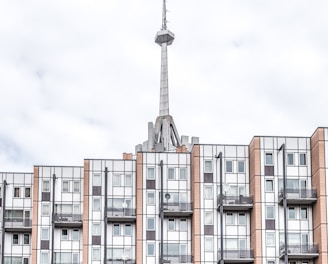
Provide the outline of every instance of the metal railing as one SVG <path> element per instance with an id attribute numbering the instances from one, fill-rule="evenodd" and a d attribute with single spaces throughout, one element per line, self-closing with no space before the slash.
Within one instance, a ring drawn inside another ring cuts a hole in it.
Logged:
<path id="1" fill-rule="evenodd" d="M 251 196 L 246 196 L 242 195 L 236 196 L 222 195 L 218 195 L 218 206 L 220 203 L 221 198 L 222 200 L 223 205 L 238 205 L 249 204 L 253 204 L 253 197 Z"/>
<path id="2" fill-rule="evenodd" d="M 181 212 L 186 211 L 192 211 L 192 203 L 186 202 L 164 202 L 163 204 L 164 208 L 164 212 L 167 211 Z"/>
<path id="3" fill-rule="evenodd" d="M 132 217 L 136 216 L 136 209 L 132 208 L 118 208 L 111 207 L 107 208 L 107 217 Z"/>
<path id="4" fill-rule="evenodd" d="M 56 213 L 55 212 L 54 217 L 55 222 L 82 222 L 82 214 L 68 214 L 60 213 Z"/>
<path id="5" fill-rule="evenodd" d="M 254 258 L 254 253 L 253 249 L 237 250 L 238 249 L 234 250 L 232 249 L 230 250 L 227 249 L 223 250 L 223 257 L 225 260 L 232 259 L 250 259 Z M 218 254 L 218 260 L 222 259 L 221 258 L 221 252 L 219 249 Z"/>
<path id="6" fill-rule="evenodd" d="M 289 199 L 300 199 L 313 198 L 313 199 L 317 198 L 317 190 L 314 188 L 309 189 L 299 188 L 286 188 L 286 198 Z M 279 193 L 279 198 L 282 199 L 283 197 L 283 191 L 282 189 Z"/>
<path id="7" fill-rule="evenodd" d="M 5 228 L 28 228 L 32 227 L 32 220 L 30 219 L 19 218 L 11 217 L 5 217 Z"/>
<path id="8" fill-rule="evenodd" d="M 113 258 L 108 258 L 107 260 L 107 264 L 135 264 L 136 262 L 136 260 L 134 259 L 129 259 Z"/>
<path id="9" fill-rule="evenodd" d="M 192 255 L 185 255 L 169 254 L 163 254 L 163 259 L 165 262 L 180 263 L 191 263 L 192 261 Z"/>
<path id="10" fill-rule="evenodd" d="M 304 254 L 317 254 L 318 252 L 318 245 L 314 244 L 309 244 L 305 245 L 287 245 L 288 255 L 290 255 L 297 254 L 295 255 Z M 285 254 L 285 247 L 286 246 L 282 245 L 280 247 L 280 254 L 283 255 Z"/>

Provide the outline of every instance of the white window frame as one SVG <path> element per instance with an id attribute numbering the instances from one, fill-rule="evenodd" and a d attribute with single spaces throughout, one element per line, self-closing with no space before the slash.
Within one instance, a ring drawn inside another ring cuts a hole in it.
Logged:
<path id="1" fill-rule="evenodd" d="M 176 226 L 175 221 L 175 219 L 173 218 L 169 218 L 168 221 L 168 228 L 167 226 L 168 231 L 175 231 Z"/>
<path id="2" fill-rule="evenodd" d="M 49 216 L 50 214 L 50 204 L 48 203 L 43 203 L 42 206 L 42 216 Z"/>
<path id="3" fill-rule="evenodd" d="M 275 245 L 275 233 L 271 232 L 267 232 L 269 233 L 266 233 L 266 246 L 270 247 L 274 247 Z M 269 241 L 274 241 L 271 243 L 269 243 Z"/>
<path id="4" fill-rule="evenodd" d="M 80 184 L 81 186 L 81 181 L 75 181 L 77 180 L 73 181 L 73 192 L 76 193 L 80 193 L 81 192 L 81 188 Z"/>
<path id="5" fill-rule="evenodd" d="M 275 219 L 275 207 L 270 205 L 271 206 L 266 206 L 266 219 Z M 273 216 L 272 217 L 268 217 L 269 209 L 271 210 L 272 208 L 272 212 Z"/>
<path id="6" fill-rule="evenodd" d="M 68 180 L 63 180 L 62 183 L 62 192 L 65 193 L 69 192 L 70 190 L 70 185 Z"/>
<path id="7" fill-rule="evenodd" d="M 204 224 L 207 225 L 213 225 L 214 220 L 214 216 L 213 211 L 205 211 L 204 214 Z"/>
<path id="8" fill-rule="evenodd" d="M 147 167 L 147 179 L 150 180 L 155 180 L 156 176 L 155 167 Z M 152 172 L 152 173 L 149 172 L 153 171 Z"/>
<path id="9" fill-rule="evenodd" d="M 156 226 L 155 222 L 155 218 L 153 217 L 148 217 L 147 220 L 146 225 L 147 223 L 146 230 L 150 231 L 148 230 L 152 231 L 155 230 Z M 153 228 L 149 227 L 150 221 L 152 221 L 154 226 Z"/>
<path id="10" fill-rule="evenodd" d="M 234 163 L 233 160 L 226 160 L 225 163 L 225 172 L 228 173 L 232 173 L 234 172 L 234 168 L 233 167 Z M 228 170 L 228 168 L 230 169 L 230 165 L 227 164 L 231 164 L 231 169 L 232 170 Z"/>
<path id="11" fill-rule="evenodd" d="M 272 179 L 266 179 L 265 182 L 265 190 L 266 192 L 270 192 L 270 193 L 274 192 L 274 180 Z M 272 183 L 272 189 L 268 189 L 267 187 L 268 187 L 267 183 L 270 182 Z"/>
<path id="12" fill-rule="evenodd" d="M 213 160 L 204 160 L 204 173 L 213 173 Z M 209 165 L 211 166 L 207 166 L 207 163 L 211 164 Z"/>
<path id="13" fill-rule="evenodd" d="M 62 240 L 66 241 L 69 240 L 69 230 L 65 228 L 66 229 L 61 229 L 61 240 Z M 65 236 L 63 233 L 65 230 L 67 233 Z"/>
<path id="14" fill-rule="evenodd" d="M 112 186 L 115 187 L 120 187 L 121 185 L 121 174 L 113 174 L 112 181 Z"/>
<path id="15" fill-rule="evenodd" d="M 92 186 L 101 186 L 101 180 L 102 182 L 101 175 L 100 173 L 99 173 L 94 173 L 92 179 Z"/>
<path id="16" fill-rule="evenodd" d="M 121 234 L 121 225 L 117 223 L 114 223 L 113 226 L 113 236 L 120 236 Z"/>
<path id="17" fill-rule="evenodd" d="M 179 179 L 182 180 L 187 180 L 187 168 L 185 167 L 181 168 L 179 168 Z"/>
<path id="18" fill-rule="evenodd" d="M 307 166 L 307 153 L 299 153 L 299 166 Z M 304 156 L 304 162 L 302 165 L 301 162 L 302 158 L 300 157 Z"/>
<path id="19" fill-rule="evenodd" d="M 266 152 L 265 155 L 265 165 L 273 165 L 274 164 L 273 153 L 271 152 Z M 271 156 L 271 162 L 268 162 L 267 156 Z"/>
<path id="20" fill-rule="evenodd" d="M 101 198 L 99 197 L 93 197 L 93 201 L 92 208 L 93 211 L 101 211 Z M 99 207 L 95 205 L 95 201 L 99 201 Z"/>
<path id="21" fill-rule="evenodd" d="M 124 181 L 125 179 L 125 187 L 129 187 L 133 186 L 132 174 L 125 174 L 124 179 L 125 177 Z"/>
<path id="22" fill-rule="evenodd" d="M 233 218 L 235 218 L 233 213 L 227 213 L 226 216 L 226 225 L 234 225 L 235 219 Z"/>
<path id="23" fill-rule="evenodd" d="M 147 242 L 147 256 L 155 256 L 156 249 L 155 247 L 155 243 L 153 242 Z M 152 252 L 149 251 L 152 250 Z M 150 248 L 151 247 L 153 248 Z"/>
<path id="24" fill-rule="evenodd" d="M 237 172 L 240 173 L 245 173 L 245 160 L 238 160 L 237 163 Z M 243 170 L 240 170 L 240 166 L 238 165 L 243 164 Z"/>
<path id="25" fill-rule="evenodd" d="M 294 166 L 295 162 L 294 153 L 290 152 L 291 153 L 287 153 L 286 157 L 287 155 L 287 166 Z M 292 158 L 291 163 L 289 157 L 291 156 Z"/>
<path id="26" fill-rule="evenodd" d="M 42 192 L 50 192 L 50 180 L 42 180 Z"/>
<path id="27" fill-rule="evenodd" d="M 155 205 L 155 192 L 153 191 L 147 191 L 147 205 L 151 205 L 151 206 Z M 152 197 L 149 196 L 152 195 Z"/>
<path id="28" fill-rule="evenodd" d="M 101 255 L 100 257 L 101 252 L 99 247 L 95 248 L 96 247 L 92 248 L 92 260 L 95 261 L 99 261 L 101 257 Z"/>

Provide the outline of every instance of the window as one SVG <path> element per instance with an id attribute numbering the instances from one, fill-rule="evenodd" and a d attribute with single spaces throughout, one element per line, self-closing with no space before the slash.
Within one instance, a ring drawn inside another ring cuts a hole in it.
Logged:
<path id="1" fill-rule="evenodd" d="M 301 212 L 300 210 L 301 215 L 301 219 L 304 220 L 308 218 L 307 208 L 303 207 L 305 208 L 301 208 Z"/>
<path id="2" fill-rule="evenodd" d="M 63 181 L 62 184 L 62 192 L 69 192 L 69 181 Z"/>
<path id="3" fill-rule="evenodd" d="M 266 233 L 266 245 L 269 246 L 275 246 L 275 234 L 273 233 Z"/>
<path id="4" fill-rule="evenodd" d="M 116 236 L 120 236 L 120 225 L 118 224 L 114 224 L 113 229 L 113 235 Z"/>
<path id="5" fill-rule="evenodd" d="M 128 187 L 132 186 L 132 175 L 130 174 L 126 174 L 125 177 L 125 186 L 130 186 Z"/>
<path id="6" fill-rule="evenodd" d="M 49 211 L 50 209 L 49 204 L 42 204 L 42 216 L 49 216 Z"/>
<path id="7" fill-rule="evenodd" d="M 268 165 L 273 165 L 273 154 L 271 153 L 265 153 L 265 164 Z"/>
<path id="8" fill-rule="evenodd" d="M 213 199 L 213 186 L 204 186 L 204 199 Z"/>
<path id="9" fill-rule="evenodd" d="M 42 185 L 42 191 L 45 192 L 50 192 L 50 181 L 48 180 L 43 180 Z"/>
<path id="10" fill-rule="evenodd" d="M 287 165 L 292 166 L 294 165 L 294 154 L 292 153 L 287 153 Z"/>
<path id="11" fill-rule="evenodd" d="M 96 261 L 100 260 L 100 248 L 92 248 L 92 260 Z"/>
<path id="12" fill-rule="evenodd" d="M 232 213 L 227 213 L 226 216 L 226 225 L 233 225 L 234 223 L 234 217 Z"/>
<path id="13" fill-rule="evenodd" d="M 95 236 L 100 236 L 100 223 L 93 223 L 92 226 L 92 235 Z"/>
<path id="14" fill-rule="evenodd" d="M 169 180 L 175 180 L 175 169 L 173 168 L 168 168 L 168 177 L 167 175 L 168 179 Z"/>
<path id="15" fill-rule="evenodd" d="M 131 224 L 125 224 L 124 231 L 125 236 L 131 236 L 132 234 L 132 229 Z"/>
<path id="16" fill-rule="evenodd" d="M 175 229 L 175 220 L 173 219 L 169 219 L 168 222 L 168 231 L 174 231 Z"/>
<path id="17" fill-rule="evenodd" d="M 233 161 L 227 160 L 226 163 L 226 172 L 228 173 L 232 173 L 233 171 Z"/>
<path id="18" fill-rule="evenodd" d="M 243 213 L 239 213 L 238 218 L 238 224 L 241 225 L 246 225 L 246 215 Z"/>
<path id="19" fill-rule="evenodd" d="M 213 212 L 205 212 L 205 222 L 204 220 L 205 225 L 213 225 L 213 219 L 214 215 L 213 217 Z"/>
<path id="20" fill-rule="evenodd" d="M 93 211 L 100 211 L 100 198 L 93 198 Z"/>
<path id="21" fill-rule="evenodd" d="M 205 251 L 213 251 L 213 238 L 205 238 Z"/>
<path id="22" fill-rule="evenodd" d="M 180 168 L 179 171 L 179 179 L 182 180 L 187 180 L 187 169 L 185 168 Z"/>
<path id="23" fill-rule="evenodd" d="M 274 190 L 273 184 L 273 180 L 266 180 L 266 192 L 273 192 Z"/>
<path id="24" fill-rule="evenodd" d="M 68 230 L 66 229 L 62 229 L 61 236 L 61 240 L 68 240 Z"/>
<path id="25" fill-rule="evenodd" d="M 147 179 L 152 180 L 156 179 L 155 178 L 155 168 L 153 167 L 148 167 L 147 170 Z"/>
<path id="26" fill-rule="evenodd" d="M 20 196 L 20 188 L 19 187 L 15 187 L 14 190 L 14 196 L 15 198 L 19 198 Z"/>
<path id="27" fill-rule="evenodd" d="M 78 264 L 79 262 L 79 253 L 72 253 L 72 264 Z"/>
<path id="28" fill-rule="evenodd" d="M 117 174 L 114 174 L 112 180 L 112 185 L 115 186 L 121 186 L 121 175 Z"/>
<path id="29" fill-rule="evenodd" d="M 300 163 L 298 163 L 302 166 L 305 166 L 307 164 L 306 161 L 306 154 L 304 153 L 300 153 L 299 157 L 300 159 Z"/>
<path id="30" fill-rule="evenodd" d="M 41 252 L 41 263 L 39 264 L 49 264 L 49 253 L 47 252 Z"/>
<path id="31" fill-rule="evenodd" d="M 188 227 L 187 228 L 187 223 L 186 219 L 180 219 L 180 231 L 186 232 Z"/>
<path id="32" fill-rule="evenodd" d="M 49 240 L 49 229 L 47 228 L 41 228 L 41 240 Z"/>
<path id="33" fill-rule="evenodd" d="M 147 205 L 155 205 L 155 193 L 153 192 L 147 192 Z"/>
<path id="34" fill-rule="evenodd" d="M 266 219 L 274 219 L 274 207 L 272 206 L 267 206 L 266 209 Z"/>
<path id="35" fill-rule="evenodd" d="M 29 264 L 29 258 L 23 258 L 23 264 Z"/>
<path id="36" fill-rule="evenodd" d="M 296 219 L 296 211 L 294 207 L 289 207 L 288 210 L 288 218 L 291 219 Z"/>
<path id="37" fill-rule="evenodd" d="M 30 238 L 29 234 L 24 234 L 23 237 L 23 241 L 24 245 L 29 245 L 30 243 Z"/>
<path id="38" fill-rule="evenodd" d="M 205 160 L 205 161 L 204 165 L 205 164 L 204 168 L 205 166 L 204 171 L 206 173 L 211 173 L 213 172 L 212 161 L 213 160 Z"/>
<path id="39" fill-rule="evenodd" d="M 31 188 L 30 187 L 26 187 L 25 190 L 25 198 L 30 198 L 31 196 L 30 197 L 31 193 Z"/>
<path id="40" fill-rule="evenodd" d="M 97 173 L 98 174 L 93 174 L 93 186 L 101 186 L 101 175 Z"/>
<path id="41" fill-rule="evenodd" d="M 12 239 L 13 239 L 12 242 L 13 245 L 18 245 L 19 243 L 19 235 L 17 234 L 13 234 Z"/>
<path id="42" fill-rule="evenodd" d="M 275 264 L 275 261 L 271 261 L 271 260 L 266 263 L 268 264 Z"/>
<path id="43" fill-rule="evenodd" d="M 153 218 L 147 218 L 147 230 L 155 230 L 155 219 Z"/>
<path id="44" fill-rule="evenodd" d="M 80 230 L 78 229 L 73 229 L 72 234 L 72 240 L 80 240 Z"/>
<path id="45" fill-rule="evenodd" d="M 74 181 L 73 184 L 73 192 L 76 193 L 80 193 L 80 181 Z"/>
<path id="46" fill-rule="evenodd" d="M 155 256 L 155 244 L 153 243 L 147 243 L 147 256 Z"/>
<path id="47" fill-rule="evenodd" d="M 245 171 L 245 161 L 238 161 L 238 173 L 244 173 Z"/>

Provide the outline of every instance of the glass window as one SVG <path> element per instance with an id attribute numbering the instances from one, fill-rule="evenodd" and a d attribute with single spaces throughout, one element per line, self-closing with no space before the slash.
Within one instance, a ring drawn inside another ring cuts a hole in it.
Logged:
<path id="1" fill-rule="evenodd" d="M 147 243 L 147 256 L 155 256 L 155 244 L 153 242 L 149 243 L 151 242 Z"/>
<path id="2" fill-rule="evenodd" d="M 29 234 L 24 234 L 23 237 L 24 241 L 24 245 L 29 245 L 30 243 L 30 238 Z"/>
<path id="3" fill-rule="evenodd" d="M 25 196 L 26 198 L 30 198 L 31 196 L 31 188 L 30 187 L 26 187 L 25 190 Z"/>
<path id="4" fill-rule="evenodd" d="M 271 153 L 265 153 L 265 164 L 268 165 L 273 165 L 273 154 Z"/>
<path id="5" fill-rule="evenodd" d="M 147 205 L 155 205 L 155 193 L 153 192 L 147 192 Z"/>
<path id="6" fill-rule="evenodd" d="M 274 219 L 274 207 L 272 206 L 267 206 L 266 209 L 266 219 Z"/>
<path id="7" fill-rule="evenodd" d="M 294 154 L 292 153 L 287 153 L 287 165 L 292 166 L 294 165 Z"/>
<path id="8" fill-rule="evenodd" d="M 213 199 L 213 186 L 204 186 L 204 199 Z"/>
<path id="9" fill-rule="evenodd" d="M 213 160 L 205 160 L 205 166 L 204 171 L 205 173 L 209 173 L 213 172 L 212 161 Z"/>
<path id="10" fill-rule="evenodd" d="M 92 248 L 92 260 L 96 261 L 99 260 L 100 260 L 100 248 Z"/>
<path id="11" fill-rule="evenodd" d="M 275 264 L 275 261 L 271 261 L 271 260 L 266 263 L 268 264 Z"/>
<path id="12" fill-rule="evenodd" d="M 62 229 L 61 235 L 61 239 L 64 240 L 68 240 L 68 230 L 66 229 Z"/>
<path id="13" fill-rule="evenodd" d="M 69 192 L 69 181 L 63 181 L 62 184 L 62 192 Z"/>
<path id="14" fill-rule="evenodd" d="M 175 229 L 175 220 L 173 219 L 169 219 L 168 222 L 168 231 L 174 231 Z"/>
<path id="15" fill-rule="evenodd" d="M 79 262 L 79 253 L 72 253 L 72 264 L 78 264 Z"/>
<path id="16" fill-rule="evenodd" d="M 23 258 L 23 264 L 29 264 L 29 258 Z"/>
<path id="17" fill-rule="evenodd" d="M 45 192 L 50 192 L 50 181 L 48 180 L 43 180 L 42 183 L 42 191 Z"/>
<path id="18" fill-rule="evenodd" d="M 307 208 L 303 207 L 305 208 L 301 208 L 301 219 L 304 220 L 308 218 Z"/>
<path id="19" fill-rule="evenodd" d="M 12 243 L 14 245 L 18 245 L 19 243 L 19 235 L 17 234 L 13 234 L 13 238 Z"/>
<path id="20" fill-rule="evenodd" d="M 205 222 L 204 220 L 205 225 L 213 225 L 213 219 L 214 215 L 213 217 L 213 212 L 205 212 Z"/>
<path id="21" fill-rule="evenodd" d="M 41 252 L 41 263 L 39 264 L 49 264 L 49 253 L 47 252 Z"/>
<path id="22" fill-rule="evenodd" d="M 168 180 L 175 180 L 175 169 L 173 168 L 168 168 Z"/>
<path id="23" fill-rule="evenodd" d="M 100 203 L 100 198 L 93 198 L 93 211 L 100 211 L 100 206 L 101 208 Z"/>
<path id="24" fill-rule="evenodd" d="M 116 236 L 120 236 L 120 225 L 118 224 L 114 224 L 113 229 L 113 235 Z"/>
<path id="25" fill-rule="evenodd" d="M 187 226 L 187 222 L 186 219 L 180 219 L 180 231 L 186 232 L 188 228 Z"/>
<path id="26" fill-rule="evenodd" d="M 213 238 L 205 238 L 205 251 L 213 251 Z"/>
<path id="27" fill-rule="evenodd" d="M 112 180 L 113 187 L 114 186 L 121 186 L 121 175 L 117 174 L 114 174 Z"/>
<path id="28" fill-rule="evenodd" d="M 41 240 L 49 240 L 49 229 L 47 228 L 41 228 Z"/>
<path id="29" fill-rule="evenodd" d="M 275 234 L 273 233 L 266 233 L 266 245 L 269 246 L 275 246 Z"/>
<path id="30" fill-rule="evenodd" d="M 296 211 L 294 207 L 289 207 L 288 210 L 288 218 L 291 219 L 296 219 Z"/>
<path id="31" fill-rule="evenodd" d="M 300 153 L 299 157 L 300 159 L 300 164 L 301 166 L 305 166 L 307 164 L 306 161 L 306 154 L 304 153 Z"/>
<path id="32" fill-rule="evenodd" d="M 80 181 L 74 181 L 73 184 L 73 192 L 76 193 L 80 193 Z"/>
<path id="33" fill-rule="evenodd" d="M 227 160 L 226 163 L 226 172 L 228 173 L 232 173 L 233 171 L 233 161 Z"/>
<path id="34" fill-rule="evenodd" d="M 226 216 L 226 225 L 233 225 L 234 223 L 234 217 L 232 213 L 227 213 Z"/>
<path id="35" fill-rule="evenodd" d="M 147 218 L 147 230 L 155 230 L 155 219 L 153 218 Z"/>
<path id="36" fill-rule="evenodd" d="M 100 227 L 101 229 L 100 223 L 93 223 L 92 226 L 92 235 L 95 236 L 100 236 Z"/>
<path id="37" fill-rule="evenodd" d="M 274 191 L 273 187 L 274 189 L 273 184 L 273 180 L 266 180 L 266 192 L 272 192 Z"/>
<path id="38" fill-rule="evenodd" d="M 72 234 L 72 240 L 79 240 L 80 238 L 80 233 L 79 229 L 73 229 Z"/>
<path id="39" fill-rule="evenodd" d="M 179 179 L 182 180 L 187 180 L 187 168 L 180 168 L 179 171 Z"/>
<path id="40" fill-rule="evenodd" d="M 239 213 L 238 218 L 238 224 L 241 225 L 246 225 L 246 215 L 243 213 Z"/>
<path id="41" fill-rule="evenodd" d="M 101 176 L 98 172 L 97 174 L 93 174 L 93 186 L 101 186 Z"/>
<path id="42" fill-rule="evenodd" d="M 132 175 L 130 174 L 126 174 L 125 177 L 125 186 L 132 186 Z"/>
<path id="43" fill-rule="evenodd" d="M 15 187 L 14 190 L 14 197 L 16 198 L 20 197 L 20 188 L 19 187 Z"/>
<path id="44" fill-rule="evenodd" d="M 238 173 L 244 173 L 245 171 L 245 161 L 238 161 Z"/>
<path id="45" fill-rule="evenodd" d="M 147 170 L 147 179 L 151 180 L 155 179 L 155 168 L 153 167 L 148 167 Z"/>
<path id="46" fill-rule="evenodd" d="M 132 234 L 132 229 L 131 224 L 125 224 L 125 226 L 124 230 L 125 236 L 131 236 Z"/>
<path id="47" fill-rule="evenodd" d="M 50 210 L 49 204 L 42 204 L 42 216 L 49 216 L 49 208 Z"/>

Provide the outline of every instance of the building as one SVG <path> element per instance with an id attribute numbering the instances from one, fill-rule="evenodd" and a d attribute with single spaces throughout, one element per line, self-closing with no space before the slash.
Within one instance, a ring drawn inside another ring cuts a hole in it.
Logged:
<path id="1" fill-rule="evenodd" d="M 326 178 L 328 163 L 328 128 L 318 128 L 311 137 L 289 137 L 255 136 L 248 145 L 200 144 L 198 137 L 179 136 L 173 117 L 169 115 L 167 48 L 174 41 L 174 34 L 166 28 L 166 6 L 164 1 L 162 30 L 156 34 L 156 43 L 161 46 L 162 57 L 161 64 L 160 111 L 155 123 L 148 123 L 148 139 L 142 144 L 137 145 L 135 154 L 124 153 L 122 159 L 86 159 L 81 166 L 34 166 L 33 173 L 0 173 L 1 201 L 1 263 L 8 264 L 88 263 L 97 264 L 185 263 L 206 264 L 214 263 L 317 264 L 328 263 L 327 197 L 328 185 Z"/>

